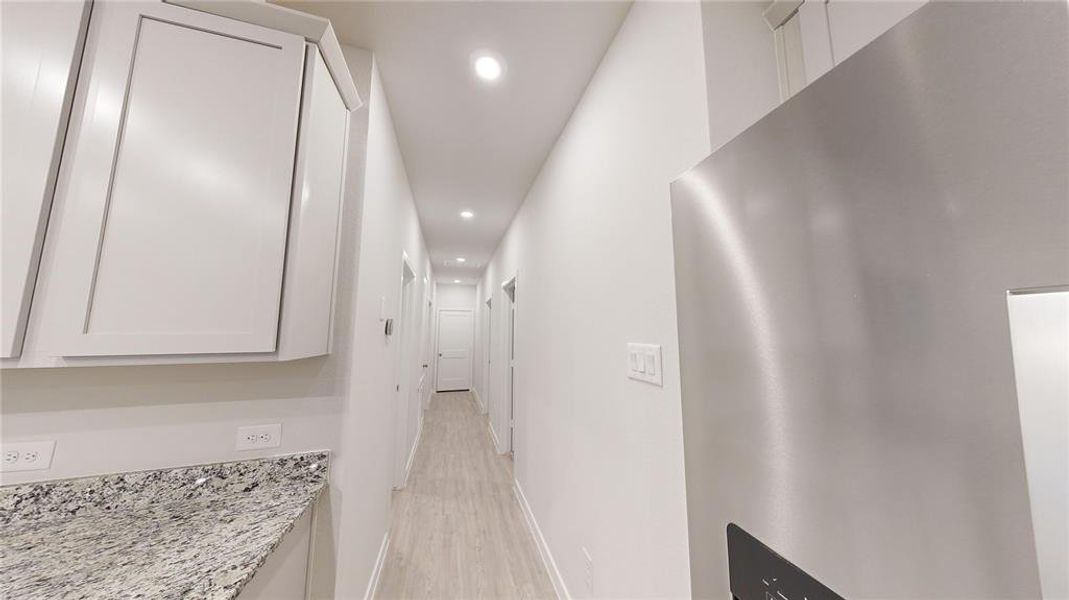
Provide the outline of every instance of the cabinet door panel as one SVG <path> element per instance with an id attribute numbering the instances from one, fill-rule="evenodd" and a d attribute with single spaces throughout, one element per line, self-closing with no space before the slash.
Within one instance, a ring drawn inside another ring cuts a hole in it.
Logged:
<path id="1" fill-rule="evenodd" d="M 2 280 L 0 287 L 0 357 L 14 357 L 20 354 L 59 162 L 89 11 L 87 2 L 2 2 L 0 6 L 2 14 L 2 134 L 3 173 L 0 194 L 0 246 Z"/>
<path id="2" fill-rule="evenodd" d="M 278 358 L 286 360 L 326 354 L 329 348 L 337 258 L 337 245 L 345 172 L 349 126 L 349 113 L 317 48 L 309 43 L 307 52 L 300 137 L 295 171 L 294 198 L 291 215 Z"/>
<path id="3" fill-rule="evenodd" d="M 82 77 L 89 77 L 72 164 L 64 220 L 60 225 L 56 267 L 77 302 L 60 350 L 65 356 L 254 352 L 275 350 L 302 70 L 303 41 L 299 37 L 160 3 L 97 3 Z"/>

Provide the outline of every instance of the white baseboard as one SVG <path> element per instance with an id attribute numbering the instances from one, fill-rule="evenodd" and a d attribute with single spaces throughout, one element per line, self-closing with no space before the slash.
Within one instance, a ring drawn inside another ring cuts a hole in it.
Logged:
<path id="1" fill-rule="evenodd" d="M 528 526 L 550 578 L 559 600 L 571 600 L 571 597 L 549 548 L 518 481 L 514 479 L 514 493 L 520 506 Z"/>
<path id="2" fill-rule="evenodd" d="M 497 435 L 493 427 L 492 423 L 488 423 L 488 429 L 494 448 L 495 452 L 499 454 L 503 454 L 505 453 L 501 450 L 501 446 Z"/>
<path id="3" fill-rule="evenodd" d="M 384 535 L 376 561 L 365 595 L 365 600 L 372 600 L 378 588 L 391 539 L 389 530 Z"/>
<path id="4" fill-rule="evenodd" d="M 474 387 L 470 390 L 477 404 L 480 414 L 484 415 L 487 414 L 487 408 L 477 390 Z"/>
<path id="5" fill-rule="evenodd" d="M 417 427 L 417 432 L 406 463 L 404 477 L 400 489 L 402 489 L 407 486 L 407 483 L 413 462 L 421 441 L 424 418 L 423 412 L 421 410 L 420 418 Z"/>

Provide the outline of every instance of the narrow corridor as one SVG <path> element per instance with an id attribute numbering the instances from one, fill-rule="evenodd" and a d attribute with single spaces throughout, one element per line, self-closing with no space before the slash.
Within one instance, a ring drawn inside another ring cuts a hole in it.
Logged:
<path id="1" fill-rule="evenodd" d="M 488 435 L 486 418 L 480 414 L 470 392 L 435 393 L 425 413 L 422 437 L 406 487 L 394 493 L 391 520 L 391 541 L 376 597 L 382 598 L 556 598 L 555 594 L 512 488 L 512 460 L 495 452 Z"/>

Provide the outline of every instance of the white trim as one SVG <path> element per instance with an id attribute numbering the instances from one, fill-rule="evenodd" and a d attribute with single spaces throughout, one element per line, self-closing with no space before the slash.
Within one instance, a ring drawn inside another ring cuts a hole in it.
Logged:
<path id="1" fill-rule="evenodd" d="M 391 539 L 390 531 L 386 531 L 384 535 L 376 561 L 364 596 L 365 600 L 372 600 L 378 588 Z"/>
<path id="2" fill-rule="evenodd" d="M 312 504 L 310 508 L 308 553 L 306 558 L 305 573 L 304 600 L 308 600 L 312 599 L 315 569 L 316 564 L 315 559 L 317 544 L 317 534 L 319 514 L 318 507 L 329 492 L 320 494 Z"/>
<path id="3" fill-rule="evenodd" d="M 473 386 L 470 391 L 473 395 L 475 399 L 481 415 L 485 415 L 487 412 L 486 407 L 481 398 L 477 390 Z"/>
<path id="4" fill-rule="evenodd" d="M 496 453 L 500 454 L 506 453 L 502 451 L 497 435 L 490 420 L 488 418 L 488 430 Z"/>
<path id="5" fill-rule="evenodd" d="M 803 0 L 773 0 L 771 4 L 763 11 L 762 15 L 766 23 L 772 31 L 777 30 L 797 12 L 799 7 L 803 4 Z"/>
<path id="6" fill-rule="evenodd" d="M 424 418 L 424 414 L 421 408 L 415 439 L 406 462 L 403 480 L 399 489 L 402 489 L 406 487 L 409 476 L 414 459 L 421 442 Z"/>
<path id="7" fill-rule="evenodd" d="M 167 3 L 300 36 L 319 47 L 327 67 L 348 110 L 359 109 L 363 104 L 347 66 L 331 22 L 325 18 L 264 2 L 246 0 L 223 2 L 215 0 L 165 0 Z"/>
<path id="8" fill-rule="evenodd" d="M 393 350 L 396 372 L 394 399 L 395 403 L 394 411 L 395 445 L 402 444 L 407 437 L 407 421 L 412 416 L 408 408 L 413 390 L 409 384 L 414 383 L 412 374 L 405 372 L 406 351 L 412 351 L 404 341 L 412 336 L 410 330 L 415 324 L 415 315 L 411 314 L 410 306 L 414 298 L 410 296 L 406 298 L 406 287 L 414 294 L 417 277 L 416 272 L 406 251 L 402 249 L 401 264 L 402 268 L 398 291 L 398 302 L 396 315 L 390 335 L 386 337 L 388 345 L 394 342 L 397 347 Z M 396 448 L 396 457 L 405 461 L 400 464 L 395 463 L 393 469 L 393 489 L 403 489 L 407 476 L 407 466 L 417 444 L 416 439 L 407 454 L 402 447 Z M 419 402 L 419 419 L 422 420 L 422 402 Z M 391 338 L 397 341 L 390 342 Z"/>
<path id="9" fill-rule="evenodd" d="M 571 598 L 560 572 L 527 500 L 518 481 L 514 479 L 514 493 L 539 552 L 547 572 L 550 578 L 557 596 L 561 600 L 570 600 Z"/>

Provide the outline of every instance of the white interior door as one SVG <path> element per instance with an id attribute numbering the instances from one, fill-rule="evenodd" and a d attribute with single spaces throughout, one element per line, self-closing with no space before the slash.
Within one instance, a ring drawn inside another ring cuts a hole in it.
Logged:
<path id="1" fill-rule="evenodd" d="M 412 311 L 411 302 L 415 276 L 407 261 L 403 259 L 402 270 L 401 293 L 398 317 L 394 323 L 393 338 L 397 346 L 395 358 L 395 371 L 397 379 L 395 386 L 395 440 L 396 452 L 394 489 L 401 489 L 404 485 L 413 437 L 410 432 L 415 428 L 411 426 L 413 421 L 418 419 L 418 414 L 411 409 L 409 398 L 412 381 L 409 357 L 411 341 L 411 320 Z"/>
<path id="2" fill-rule="evenodd" d="M 506 366 L 506 415 L 507 419 L 506 446 L 505 451 L 510 454 L 514 453 L 515 431 L 515 403 L 516 329 L 516 281 L 515 277 L 505 283 L 503 287 L 507 304 L 505 352 Z"/>
<path id="3" fill-rule="evenodd" d="M 516 313 L 514 301 L 509 305 L 509 328 L 508 332 L 509 344 L 508 351 L 509 355 L 508 372 L 509 425 L 508 432 L 508 448 L 510 453 L 514 451 L 515 411 L 515 368 L 516 364 L 515 355 L 515 317 Z"/>
<path id="4" fill-rule="evenodd" d="M 438 318 L 438 342 L 437 391 L 452 391 L 467 390 L 471 389 L 473 333 L 473 315 L 471 310 L 461 310 L 441 309 Z"/>
<path id="5" fill-rule="evenodd" d="M 482 398 L 484 414 L 489 412 L 493 395 L 492 387 L 493 381 L 492 373 L 494 340 L 493 335 L 493 304 L 491 298 L 487 298 L 485 303 L 486 309 L 486 338 L 484 348 L 485 359 L 486 363 L 484 371 L 484 382 L 483 389 L 487 397 Z"/>

